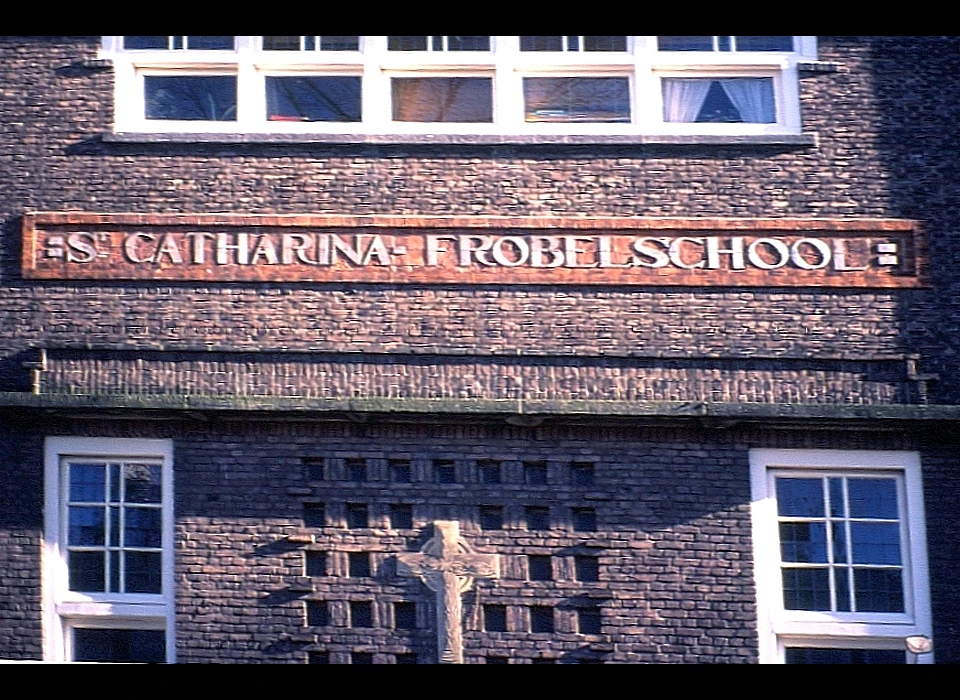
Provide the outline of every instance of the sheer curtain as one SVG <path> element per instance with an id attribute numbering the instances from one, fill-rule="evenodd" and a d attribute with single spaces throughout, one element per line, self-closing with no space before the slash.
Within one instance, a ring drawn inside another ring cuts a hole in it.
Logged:
<path id="1" fill-rule="evenodd" d="M 772 123 L 776 121 L 775 112 L 775 102 L 772 87 L 772 80 L 768 78 L 734 78 L 730 79 L 722 79 L 718 81 L 727 96 L 739 112 L 743 122 L 750 123 Z"/>
<path id="2" fill-rule="evenodd" d="M 708 79 L 676 79 L 664 78 L 662 82 L 664 109 L 664 120 L 668 122 L 694 122 L 704 103 L 712 81 Z"/>

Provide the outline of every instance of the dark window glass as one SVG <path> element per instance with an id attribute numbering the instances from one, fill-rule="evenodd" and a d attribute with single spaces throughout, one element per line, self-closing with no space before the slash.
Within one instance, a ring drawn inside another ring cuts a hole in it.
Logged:
<path id="1" fill-rule="evenodd" d="M 319 49 L 323 51 L 355 51 L 359 50 L 359 36 L 319 36 Z"/>
<path id="2" fill-rule="evenodd" d="M 452 51 L 490 51 L 490 36 L 447 36 L 447 50 Z"/>
<path id="3" fill-rule="evenodd" d="M 436 482 L 440 484 L 449 484 L 456 483 L 456 472 L 454 462 L 445 460 L 437 460 L 433 463 Z"/>
<path id="4" fill-rule="evenodd" d="M 563 37 L 559 36 L 520 36 L 520 47 L 521 51 L 563 51 Z"/>
<path id="5" fill-rule="evenodd" d="M 361 122 L 361 78 L 357 76 L 303 76 L 299 77 L 266 77 L 267 121 L 320 122 Z"/>
<path id="6" fill-rule="evenodd" d="M 713 51 L 713 36 L 658 36 L 658 50 L 663 51 Z"/>
<path id="7" fill-rule="evenodd" d="M 145 90 L 146 119 L 162 120 L 232 121 L 236 121 L 237 83 L 235 76 L 146 76 L 144 80 Z"/>
<path id="8" fill-rule="evenodd" d="M 776 489 L 778 512 L 780 516 L 811 517 L 824 517 L 824 501 L 822 479 L 818 478 L 790 478 L 782 477 L 776 479 Z"/>
<path id="9" fill-rule="evenodd" d="M 169 36 L 123 36 L 123 46 L 125 50 L 166 50 L 169 46 Z"/>
<path id="10" fill-rule="evenodd" d="M 816 563 L 824 563 L 828 562 L 826 527 L 823 522 L 786 522 L 780 524 L 781 553 L 782 561 L 789 562 Z"/>
<path id="11" fill-rule="evenodd" d="M 347 480 L 355 482 L 363 482 L 367 481 L 367 468 L 366 461 L 362 459 L 348 459 L 345 464 L 347 475 Z"/>
<path id="12" fill-rule="evenodd" d="M 73 632 L 74 660 L 84 662 L 164 663 L 166 658 L 165 647 L 165 632 L 161 630 L 101 629 L 75 628 Z"/>
<path id="13" fill-rule="evenodd" d="M 320 664 L 327 665 L 330 663 L 329 658 L 329 652 L 308 652 L 308 664 Z"/>
<path id="14" fill-rule="evenodd" d="M 267 50 L 296 51 L 301 49 L 301 36 L 262 36 L 262 49 Z"/>
<path id="15" fill-rule="evenodd" d="M 71 464 L 69 471 L 69 485 L 70 501 L 75 503 L 80 502 L 87 502 L 102 503 L 106 502 L 106 464 L 80 464 Z"/>
<path id="16" fill-rule="evenodd" d="M 897 502 L 896 482 L 892 479 L 856 479 L 852 478 L 847 480 L 849 500 L 849 515 L 853 518 L 890 519 L 896 520 L 899 516 Z"/>
<path id="17" fill-rule="evenodd" d="M 553 579 L 552 566 L 552 560 L 550 556 L 546 555 L 528 555 L 528 578 L 533 581 L 548 581 Z"/>
<path id="18" fill-rule="evenodd" d="M 554 613 L 553 608 L 544 606 L 534 606 L 530 608 L 530 627 L 532 633 L 552 633 L 554 630 Z"/>
<path id="19" fill-rule="evenodd" d="M 597 530 L 597 520 L 594 508 L 574 508 L 572 511 L 572 522 L 574 531 L 591 532 Z"/>
<path id="20" fill-rule="evenodd" d="M 368 527 L 368 506 L 365 504 L 346 504 L 347 528 L 364 528 Z"/>
<path id="21" fill-rule="evenodd" d="M 546 462 L 524 462 L 523 466 L 525 483 L 529 485 L 547 485 L 548 481 L 548 468 Z"/>
<path id="22" fill-rule="evenodd" d="M 234 50 L 234 36 L 186 36 L 187 48 L 193 50 Z"/>
<path id="23" fill-rule="evenodd" d="M 353 552 L 348 553 L 349 577 L 371 577 L 371 563 L 370 554 L 366 552 Z"/>
<path id="24" fill-rule="evenodd" d="M 560 77 L 556 78 L 536 77 L 523 79 L 525 111 L 525 122 L 575 123 L 580 122 L 615 123 L 629 123 L 631 119 L 629 77 Z"/>
<path id="25" fill-rule="evenodd" d="M 162 585 L 161 576 L 161 552 L 130 552 L 123 552 L 125 561 L 125 593 L 160 593 Z"/>
<path id="26" fill-rule="evenodd" d="M 480 482 L 484 484 L 501 484 L 501 466 L 499 462 L 489 461 L 479 463 L 479 470 Z"/>
<path id="27" fill-rule="evenodd" d="M 306 625 L 312 627 L 322 627 L 330 625 L 329 606 L 327 601 L 306 601 Z"/>
<path id="28" fill-rule="evenodd" d="M 586 608 L 581 608 L 577 610 L 577 618 L 578 632 L 581 634 L 601 634 L 601 613 L 599 608 L 595 607 L 588 607 Z"/>
<path id="29" fill-rule="evenodd" d="M 124 511 L 124 542 L 126 547 L 140 547 L 161 548 L 162 515 L 159 508 L 143 508 L 127 507 Z"/>
<path id="30" fill-rule="evenodd" d="M 323 503 L 306 503 L 303 508 L 303 522 L 306 527 L 325 527 L 325 508 Z"/>
<path id="31" fill-rule="evenodd" d="M 416 665 L 418 662 L 418 658 L 416 654 L 410 653 L 403 654 L 399 654 L 395 655 L 395 663 L 398 665 Z"/>
<path id="32" fill-rule="evenodd" d="M 599 562 L 598 558 L 593 556 L 577 555 L 574 558 L 576 580 L 583 582 L 595 582 L 599 580 Z"/>
<path id="33" fill-rule="evenodd" d="M 803 569 L 783 569 L 784 605 L 787 610 L 831 610 L 829 579 L 829 574 L 827 568 L 805 568 Z"/>
<path id="34" fill-rule="evenodd" d="M 528 530 L 550 530 L 550 512 L 548 507 L 538 506 L 528 506 L 524 508 L 526 524 Z"/>
<path id="35" fill-rule="evenodd" d="M 556 659 L 544 657 L 539 657 L 531 660 L 531 665 L 556 665 Z"/>
<path id="36" fill-rule="evenodd" d="M 368 652 L 353 652 L 351 655 L 351 664 L 373 665 L 374 661 L 373 654 Z"/>
<path id="37" fill-rule="evenodd" d="M 396 629 L 416 629 L 416 607 L 415 603 L 409 602 L 398 602 L 394 604 L 394 624 Z"/>
<path id="38" fill-rule="evenodd" d="M 479 523 L 482 530 L 498 530 L 503 528 L 503 508 L 500 506 L 479 506 Z"/>
<path id="39" fill-rule="evenodd" d="M 327 576 L 327 556 L 326 552 L 320 551 L 305 551 L 305 576 Z"/>
<path id="40" fill-rule="evenodd" d="M 350 626 L 354 628 L 368 628 L 373 627 L 373 618 L 372 603 L 365 601 L 354 601 L 349 603 L 350 613 Z"/>
<path id="41" fill-rule="evenodd" d="M 490 604 L 488 605 L 483 605 L 484 630 L 488 632 L 507 632 L 506 614 L 506 606 Z"/>
<path id="42" fill-rule="evenodd" d="M 508 657 L 498 656 L 489 656 L 485 657 L 485 664 L 508 665 L 509 661 Z"/>
<path id="43" fill-rule="evenodd" d="M 390 527 L 394 529 L 409 529 L 413 527 L 412 514 L 412 506 L 408 504 L 391 504 L 389 508 Z"/>
<path id="44" fill-rule="evenodd" d="M 428 47 L 428 37 L 424 36 L 388 36 L 388 50 L 393 51 L 426 51 Z"/>
<path id="45" fill-rule="evenodd" d="M 304 467 L 304 478 L 309 481 L 321 481 L 325 479 L 325 458 L 305 457 L 302 460 Z"/>
<path id="46" fill-rule="evenodd" d="M 904 612 L 902 571 L 898 569 L 868 569 L 854 568 L 854 582 L 856 593 L 855 600 L 857 612 Z"/>
<path id="47" fill-rule="evenodd" d="M 101 592 L 106 591 L 105 566 L 105 555 L 103 551 L 70 551 L 68 557 L 69 567 L 69 587 L 71 591 L 88 592 Z"/>
<path id="48" fill-rule="evenodd" d="M 451 78 L 392 78 L 392 115 L 394 121 L 409 122 L 492 123 L 492 80 L 488 78 L 467 77 Z"/>
<path id="49" fill-rule="evenodd" d="M 603 51 L 622 52 L 626 51 L 626 36 L 583 36 L 583 51 Z"/>
<path id="50" fill-rule="evenodd" d="M 737 51 L 793 51 L 793 36 L 736 36 L 736 47 Z"/>
<path id="51" fill-rule="evenodd" d="M 68 543 L 72 546 L 102 546 L 106 544 L 105 539 L 106 528 L 105 521 L 105 510 L 102 506 L 98 507 L 83 507 L 71 506 L 68 510 L 69 523 L 68 532 Z"/>
<path id="52" fill-rule="evenodd" d="M 811 648 L 794 648 L 788 647 L 785 651 L 785 660 L 787 664 L 906 664 L 905 652 L 901 650 Z"/>
<path id="53" fill-rule="evenodd" d="M 409 460 L 389 460 L 390 481 L 393 483 L 411 483 L 411 465 Z"/>
<path id="54" fill-rule="evenodd" d="M 571 475 L 573 485 L 579 487 L 592 487 L 595 483 L 595 470 L 593 462 L 573 462 L 571 466 Z"/>

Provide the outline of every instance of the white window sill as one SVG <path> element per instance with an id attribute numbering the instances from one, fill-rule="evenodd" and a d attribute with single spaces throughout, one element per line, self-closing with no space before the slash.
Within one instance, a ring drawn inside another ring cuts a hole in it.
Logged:
<path id="1" fill-rule="evenodd" d="M 781 146 L 814 147 L 818 145 L 817 133 L 785 134 L 608 134 L 585 135 L 535 134 L 511 135 L 489 134 L 347 134 L 321 133 L 254 133 L 114 132 L 102 134 L 102 141 L 106 143 L 127 143 L 160 144 L 165 143 L 268 144 L 347 144 L 404 145 L 513 145 L 521 146 L 544 145 L 683 145 Z"/>

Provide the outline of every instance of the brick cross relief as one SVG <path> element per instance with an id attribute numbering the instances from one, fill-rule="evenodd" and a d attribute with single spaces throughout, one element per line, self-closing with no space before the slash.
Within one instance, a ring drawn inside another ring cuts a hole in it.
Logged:
<path id="1" fill-rule="evenodd" d="M 400 575 L 419 578 L 436 596 L 438 643 L 438 659 L 440 663 L 462 664 L 463 660 L 461 594 L 471 588 L 476 578 L 499 578 L 499 556 L 476 553 L 460 536 L 458 521 L 434 521 L 434 536 L 416 553 L 398 554 L 397 559 L 397 570 Z"/>

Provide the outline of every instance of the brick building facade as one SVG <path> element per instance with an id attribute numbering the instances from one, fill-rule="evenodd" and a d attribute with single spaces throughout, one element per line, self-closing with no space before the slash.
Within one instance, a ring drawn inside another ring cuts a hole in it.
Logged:
<path id="1" fill-rule="evenodd" d="M 187 662 L 432 663 L 438 656 L 435 595 L 418 579 L 399 575 L 396 556 L 425 546 L 437 521 L 455 521 L 473 551 L 499 556 L 499 578 L 479 578 L 462 595 L 465 663 L 960 661 L 960 607 L 955 524 L 960 516 L 960 303 L 957 144 L 959 42 L 954 38 L 786 38 L 787 46 L 719 36 L 707 49 L 642 38 L 562 37 L 564 51 L 536 49 L 536 58 L 580 54 L 570 71 L 598 90 L 631 90 L 580 121 L 529 106 L 549 71 L 538 63 L 515 99 L 500 65 L 471 64 L 468 76 L 497 74 L 495 114 L 470 117 L 483 128 L 395 111 L 412 75 L 449 76 L 457 61 L 395 64 L 386 37 L 346 46 L 330 69 L 320 36 L 272 53 L 258 37 L 201 46 L 198 37 L 6 37 L 0 40 L 0 656 L 8 660 L 125 658 Z M 644 83 L 664 102 L 689 74 L 717 101 L 722 80 L 769 86 L 777 114 L 715 122 L 641 114 Z M 292 119 L 270 101 L 270 81 L 312 72 L 363 80 L 363 120 L 336 130 L 316 115 Z M 236 81 L 233 110 L 210 119 L 157 117 L 158 93 L 184 74 Z M 267 73 L 267 122 L 252 119 L 250 74 Z M 377 80 L 392 80 L 393 123 L 375 122 Z M 392 266 L 417 240 L 436 265 Z M 526 125 L 513 129 L 500 122 L 511 98 L 525 103 Z M 506 53 L 509 37 L 497 37 L 470 56 Z M 320 260 L 342 238 L 340 268 Z M 360 249 L 389 232 L 393 247 Z"/>

